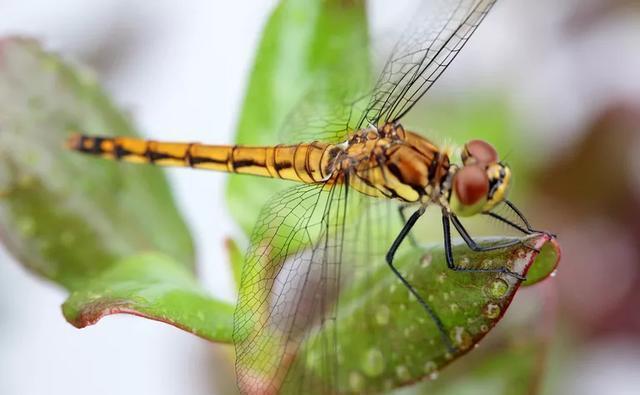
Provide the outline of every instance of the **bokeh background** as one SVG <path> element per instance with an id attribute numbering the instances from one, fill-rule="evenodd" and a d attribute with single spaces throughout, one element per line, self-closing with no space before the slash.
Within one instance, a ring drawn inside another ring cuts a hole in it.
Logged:
<path id="1" fill-rule="evenodd" d="M 408 121 L 435 135 L 437 140 L 463 142 L 464 130 L 444 138 L 436 132 L 445 117 L 487 120 L 487 125 L 508 125 L 512 146 L 509 161 L 520 175 L 514 188 L 515 198 L 538 226 L 558 232 L 564 255 L 557 276 L 550 281 L 557 305 L 557 316 L 543 391 L 550 394 L 635 394 L 640 386 L 640 311 L 640 154 L 640 50 L 640 3 L 636 0 L 577 0 L 553 1 L 501 0 L 464 50 Z M 276 1 L 211 2 L 207 0 L 139 2 L 116 0 L 79 1 L 5 0 L 0 2 L 0 35 L 16 34 L 32 36 L 67 59 L 91 66 L 115 101 L 133 117 L 141 132 L 156 139 L 232 143 L 237 116 L 260 32 Z M 67 292 L 24 271 L 4 250 L 0 255 L 0 394 L 84 393 L 189 394 L 233 393 L 234 380 L 229 351 L 166 325 L 127 316 L 112 316 L 80 332 L 65 322 L 59 308 Z M 196 240 L 200 273 L 207 288 L 217 296 L 232 302 L 234 295 L 223 239 L 238 232 L 224 208 L 224 175 L 184 170 L 167 170 L 178 202 Z M 372 38 L 379 38 L 415 2 L 403 1 L 392 7 L 385 1 L 374 1 L 369 4 Z"/>

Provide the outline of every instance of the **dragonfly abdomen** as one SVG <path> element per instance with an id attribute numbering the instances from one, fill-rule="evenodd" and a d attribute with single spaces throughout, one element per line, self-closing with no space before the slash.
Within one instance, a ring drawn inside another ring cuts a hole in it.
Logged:
<path id="1" fill-rule="evenodd" d="M 208 145 L 196 143 L 175 143 L 161 142 L 125 137 L 96 137 L 80 135 L 74 135 L 67 142 L 68 147 L 77 151 L 115 160 L 122 160 L 134 163 L 147 163 L 162 166 L 189 167 L 218 171 L 285 179 L 307 183 L 320 182 L 328 176 L 331 160 L 338 149 L 332 145 L 318 142 L 293 145 L 282 145 L 258 147 L 223 145 Z"/>

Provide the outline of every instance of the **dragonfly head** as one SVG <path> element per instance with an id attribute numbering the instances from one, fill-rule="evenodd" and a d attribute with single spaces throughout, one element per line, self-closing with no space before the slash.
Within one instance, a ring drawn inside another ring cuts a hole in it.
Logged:
<path id="1" fill-rule="evenodd" d="M 505 199 L 510 186 L 511 174 L 510 168 L 499 161 L 497 153 L 493 146 L 481 140 L 473 140 L 465 144 L 461 157 L 463 165 L 453 175 L 450 207 L 455 214 L 461 216 L 472 216 L 476 214 L 489 211 Z"/>

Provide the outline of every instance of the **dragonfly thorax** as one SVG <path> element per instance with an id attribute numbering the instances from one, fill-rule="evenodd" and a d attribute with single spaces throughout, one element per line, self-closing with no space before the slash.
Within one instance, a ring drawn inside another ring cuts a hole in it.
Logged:
<path id="1" fill-rule="evenodd" d="M 348 178 L 350 186 L 367 195 L 396 199 L 406 202 L 438 201 L 441 195 L 441 184 L 449 172 L 449 159 L 447 154 L 442 152 L 431 142 L 418 134 L 405 130 L 400 124 L 386 124 L 379 128 L 364 129 L 352 134 L 343 152 L 337 159 L 339 163 L 335 168 Z"/>

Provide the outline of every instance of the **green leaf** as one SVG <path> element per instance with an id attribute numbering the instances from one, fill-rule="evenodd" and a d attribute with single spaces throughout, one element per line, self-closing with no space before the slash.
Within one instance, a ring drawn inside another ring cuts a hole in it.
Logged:
<path id="1" fill-rule="evenodd" d="M 225 243 L 229 257 L 229 261 L 233 275 L 236 290 L 241 285 L 242 266 L 244 261 L 244 255 L 234 240 L 229 237 L 225 242 Z"/>
<path id="2" fill-rule="evenodd" d="M 503 340 L 500 345 L 491 344 L 487 350 L 479 350 L 445 371 L 442 375 L 432 376 L 433 380 L 429 380 L 412 387 L 392 392 L 396 395 L 428 394 L 433 395 L 528 395 L 536 392 L 543 370 L 541 360 L 545 357 L 546 351 L 545 342 L 535 337 L 532 339 L 528 338 L 517 340 Z"/>
<path id="3" fill-rule="evenodd" d="M 555 271 L 561 258 L 561 252 L 557 244 L 558 243 L 547 243 L 541 248 L 536 260 L 536 264 L 531 267 L 527 274 L 527 279 L 521 284 L 524 286 L 528 286 L 533 285 L 545 279 L 550 276 L 554 276 Z"/>
<path id="4" fill-rule="evenodd" d="M 94 278 L 87 281 L 86 285 L 73 292 L 63 306 L 63 313 L 69 322 L 79 328 L 94 324 L 106 315 L 121 313 L 132 314 L 167 323 L 211 341 L 232 343 L 234 305 L 211 299 L 203 289 L 195 281 L 191 272 L 181 264 L 165 256 L 157 254 L 146 254 L 124 259 Z"/>
<path id="5" fill-rule="evenodd" d="M 0 239 L 20 262 L 33 271 L 72 290 L 77 288 L 112 265 L 116 260 L 144 250 L 154 250 L 167 254 L 191 270 L 195 264 L 191 237 L 175 205 L 165 178 L 159 169 L 110 162 L 69 152 L 64 149 L 64 141 L 72 130 L 90 133 L 130 135 L 134 132 L 129 121 L 107 98 L 91 73 L 66 64 L 56 56 L 43 51 L 36 42 L 22 39 L 1 39 L 0 44 Z"/>
<path id="6" fill-rule="evenodd" d="M 505 313 L 521 283 L 513 277 L 494 273 L 473 273 L 453 272 L 447 268 L 442 246 L 427 249 L 416 247 L 398 257 L 397 267 L 414 286 L 440 318 L 455 349 L 453 353 L 442 340 L 441 334 L 422 308 L 387 268 L 383 267 L 360 284 L 356 283 L 343 296 L 339 310 L 343 319 L 326 329 L 333 332 L 326 337 L 340 339 L 340 353 L 343 357 L 337 384 L 339 392 L 373 393 L 391 390 L 434 376 L 440 370 L 472 349 L 497 323 Z M 540 266 L 546 270 L 536 269 L 538 277 L 546 277 L 551 274 L 560 256 L 559 248 L 555 240 L 545 235 L 538 235 L 524 240 L 532 249 L 520 245 L 507 249 L 480 253 L 470 252 L 465 244 L 454 246 L 454 254 L 460 263 L 475 268 L 497 268 L 506 267 L 525 276 L 533 267 Z M 323 353 L 323 343 L 311 337 L 292 368 L 310 372 L 320 380 L 326 380 L 323 364 L 318 364 L 317 356 Z M 372 349 L 372 339 L 387 339 Z M 375 314 L 375 326 L 370 325 L 370 314 Z M 309 379 L 310 374 L 293 375 Z M 536 251 L 546 245 L 543 255 Z"/>
<path id="7" fill-rule="evenodd" d="M 297 0 L 283 0 L 276 8 L 265 27 L 247 90 L 238 126 L 236 138 L 236 143 L 253 145 L 283 143 L 293 143 L 297 141 L 278 141 L 278 137 L 290 113 L 309 91 L 341 92 L 347 82 L 358 85 L 355 81 L 369 81 L 370 75 L 366 14 L 363 0 L 347 1 L 337 0 L 319 1 Z M 284 181 L 231 175 L 227 190 L 227 202 L 233 217 L 248 235 L 260 210 L 269 197 L 290 184 Z M 344 96 L 328 94 L 326 106 L 339 106 Z"/>

